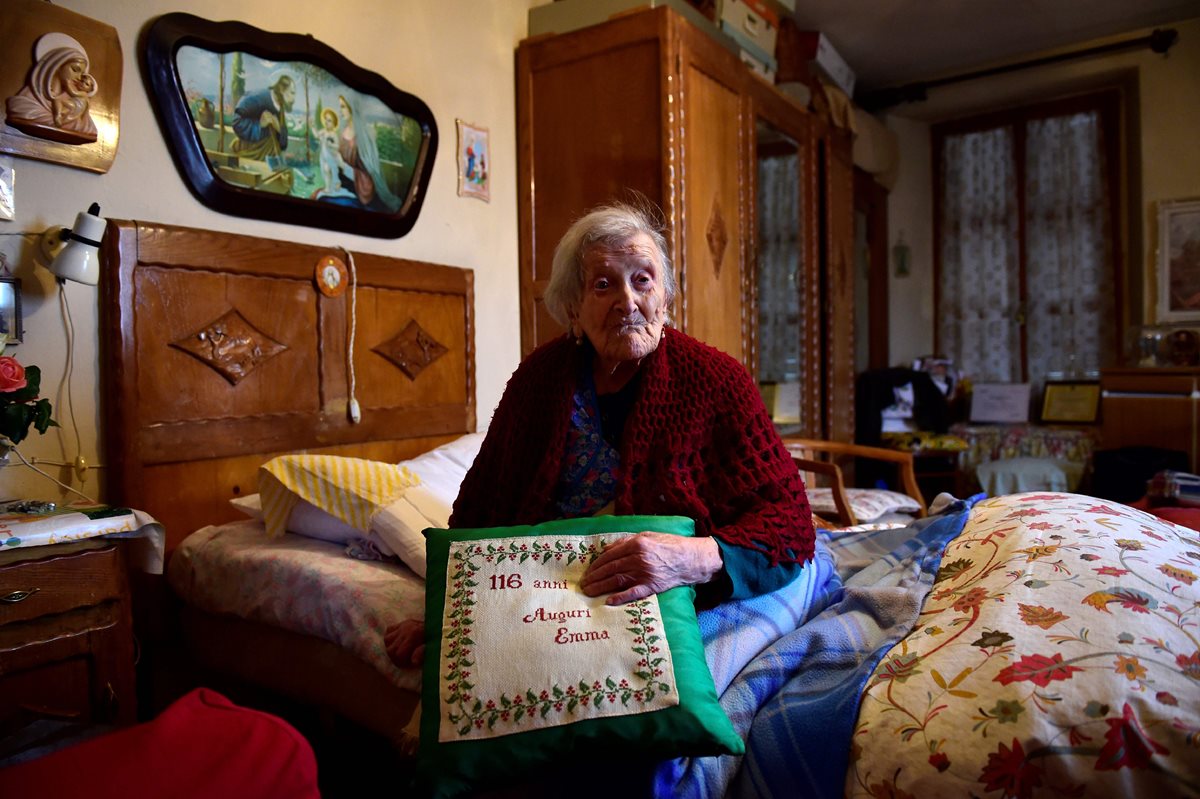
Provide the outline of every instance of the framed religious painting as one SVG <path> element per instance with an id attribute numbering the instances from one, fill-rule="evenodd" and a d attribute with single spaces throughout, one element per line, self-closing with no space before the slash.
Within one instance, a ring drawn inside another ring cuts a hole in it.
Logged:
<path id="1" fill-rule="evenodd" d="M 1196 200 L 1161 202 L 1158 209 L 1159 238 L 1157 275 L 1158 283 L 1158 323 L 1200 322 L 1200 199 Z"/>
<path id="2" fill-rule="evenodd" d="M 425 103 L 311 37 L 289 33 L 270 33 L 239 22 L 211 22 L 186 13 L 170 13 L 156 19 L 145 35 L 142 66 L 162 129 L 185 181 L 203 203 L 223 213 L 388 238 L 404 236 L 414 226 L 428 186 L 439 138 L 433 114 Z"/>
<path id="3" fill-rule="evenodd" d="M 490 202 L 490 190 L 489 167 L 491 160 L 488 130 L 465 122 L 460 119 L 456 120 L 458 136 L 458 195 L 478 198 Z"/>
<path id="4" fill-rule="evenodd" d="M 42 0 L 6 0 L 0 23 L 0 127 L 0 152 L 103 173 L 109 171 L 117 150 L 123 66 L 122 52 L 116 28 Z"/>

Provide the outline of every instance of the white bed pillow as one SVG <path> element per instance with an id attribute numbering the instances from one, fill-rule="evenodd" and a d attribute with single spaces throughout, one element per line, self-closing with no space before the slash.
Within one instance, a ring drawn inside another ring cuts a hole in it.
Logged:
<path id="1" fill-rule="evenodd" d="M 368 535 L 302 499 L 297 501 L 286 524 L 287 531 L 304 536 L 343 544 L 364 537 L 373 542 L 388 556 L 396 555 L 419 576 L 426 575 L 425 539 L 422 531 L 429 527 L 446 528 L 460 485 L 477 454 L 484 438 L 483 432 L 465 435 L 419 456 L 399 463 L 420 479 L 419 484 L 406 488 L 404 496 L 380 510 L 372 518 Z M 251 518 L 261 520 L 263 515 L 260 494 L 231 499 L 230 503 Z"/>
<path id="2" fill-rule="evenodd" d="M 861 523 L 876 521 L 888 514 L 906 514 L 919 512 L 921 508 L 914 499 L 904 494 L 884 489 L 846 488 L 847 501 L 857 520 Z M 819 515 L 834 517 L 838 514 L 831 488 L 812 487 L 806 491 L 812 511 Z"/>
<path id="3" fill-rule="evenodd" d="M 365 538 L 374 542 L 380 549 L 383 554 L 390 557 L 399 554 L 381 537 L 364 533 L 303 499 L 298 499 L 289 516 L 286 527 L 289 532 L 306 537 L 344 545 L 356 539 Z M 263 513 L 260 494 L 255 494 L 231 499 L 229 503 L 252 519 L 262 521 Z"/>
<path id="4" fill-rule="evenodd" d="M 417 574 L 424 576 L 426 571 L 424 528 L 446 528 L 462 481 L 478 453 L 484 437 L 483 432 L 466 435 L 414 458 L 398 463 L 420 479 L 420 483 L 407 489 L 403 498 L 381 510 L 372 520 L 372 530 Z"/>

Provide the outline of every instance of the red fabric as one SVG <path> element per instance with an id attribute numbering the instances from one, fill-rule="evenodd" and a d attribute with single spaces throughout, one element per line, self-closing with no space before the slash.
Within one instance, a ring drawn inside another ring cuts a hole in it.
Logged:
<path id="1" fill-rule="evenodd" d="M 620 448 L 621 466 L 615 512 L 622 514 L 683 515 L 695 520 L 697 533 L 765 553 L 775 562 L 803 562 L 813 557 L 814 537 L 811 512 L 800 476 L 774 428 L 756 385 L 743 366 L 727 355 L 668 327 L 662 342 L 643 363 L 639 396 L 625 426 Z M 575 383 L 587 351 L 564 336 L 539 348 L 522 362 L 508 383 L 479 454 L 463 482 L 450 523 L 453 528 L 537 524 L 555 518 L 554 493 L 561 469 Z"/>
<path id="2" fill-rule="evenodd" d="M 307 741 L 291 725 L 272 715 L 234 705 L 222 695 L 201 687 L 174 702 L 155 720 L 97 738 L 0 771 L 0 795 L 15 797 L 77 796 L 92 799 L 164 799 L 255 797 L 259 799 L 305 799 L 318 797 L 316 757 Z"/>
<path id="3" fill-rule="evenodd" d="M 1129 505 L 1136 508 L 1143 510 L 1175 524 L 1195 530 L 1200 531 L 1200 508 L 1179 506 L 1165 505 L 1154 506 L 1146 496 Z"/>

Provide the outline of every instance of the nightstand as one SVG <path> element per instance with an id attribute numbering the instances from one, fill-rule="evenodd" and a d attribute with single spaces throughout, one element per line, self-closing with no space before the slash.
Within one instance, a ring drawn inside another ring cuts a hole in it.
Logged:
<path id="1" fill-rule="evenodd" d="M 72 543 L 29 547 L 0 552 L 0 732 L 9 732 L 37 719 L 69 720 L 86 724 L 129 724 L 136 721 L 134 649 L 128 567 L 123 541 L 96 538 Z"/>

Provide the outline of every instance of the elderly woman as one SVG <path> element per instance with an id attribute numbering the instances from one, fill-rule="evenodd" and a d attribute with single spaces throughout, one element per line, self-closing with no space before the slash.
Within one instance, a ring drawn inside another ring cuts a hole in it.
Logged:
<path id="1" fill-rule="evenodd" d="M 813 555 L 814 531 L 802 480 L 777 434 L 750 374 L 734 359 L 669 327 L 669 310 L 677 289 L 663 234 L 645 211 L 616 203 L 596 209 L 576 222 L 558 244 L 545 300 L 547 310 L 571 332 L 532 352 L 510 379 L 475 462 L 463 482 L 449 523 L 453 528 L 527 524 L 599 513 L 677 515 L 694 519 L 697 538 L 685 538 L 641 530 L 611 546 L 591 564 L 580 586 L 590 596 L 608 594 L 607 604 L 627 603 L 680 585 L 694 585 L 702 605 L 770 592 L 790 582 Z M 387 631 L 388 650 L 399 665 L 420 663 L 420 626 L 406 622 Z"/>

